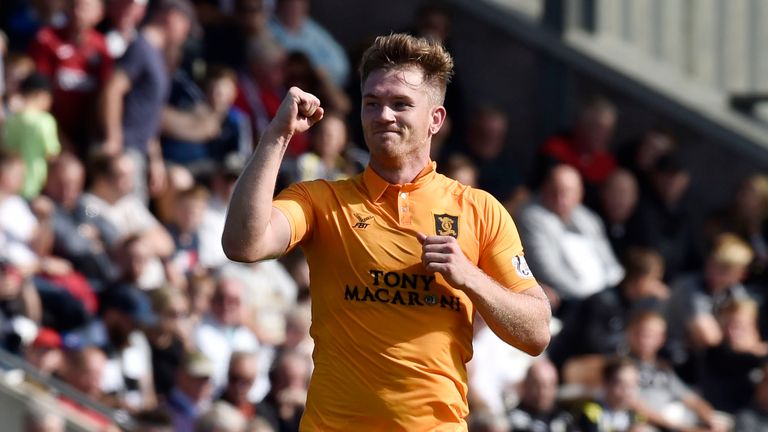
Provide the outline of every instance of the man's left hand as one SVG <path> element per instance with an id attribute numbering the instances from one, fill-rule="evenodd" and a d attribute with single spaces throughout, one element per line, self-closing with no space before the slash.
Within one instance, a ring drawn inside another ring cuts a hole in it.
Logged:
<path id="1" fill-rule="evenodd" d="M 470 275 L 477 271 L 477 267 L 471 263 L 461 249 L 456 239 L 450 236 L 427 236 L 418 232 L 417 238 L 422 245 L 422 261 L 427 271 L 432 272 L 440 273 L 452 287 L 462 289 L 465 287 Z"/>

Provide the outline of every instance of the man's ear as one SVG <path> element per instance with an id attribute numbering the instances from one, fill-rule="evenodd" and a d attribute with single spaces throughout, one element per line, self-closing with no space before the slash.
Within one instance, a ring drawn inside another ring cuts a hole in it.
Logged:
<path id="1" fill-rule="evenodd" d="M 445 121 L 447 114 L 446 109 L 442 106 L 438 106 L 433 109 L 431 116 L 431 121 L 429 130 L 431 135 L 433 136 L 437 134 L 441 128 Z"/>

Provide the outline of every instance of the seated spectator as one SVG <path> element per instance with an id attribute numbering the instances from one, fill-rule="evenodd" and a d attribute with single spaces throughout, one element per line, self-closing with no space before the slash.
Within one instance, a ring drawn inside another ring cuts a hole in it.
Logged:
<path id="1" fill-rule="evenodd" d="M 520 402 L 517 407 L 509 412 L 507 416 L 511 429 L 517 432 L 528 432 L 551 431 L 571 432 L 576 430 L 574 417 L 567 411 L 557 406 L 558 384 L 558 373 L 554 365 L 548 359 L 539 359 L 532 364 L 528 370 L 522 388 Z"/>
<path id="2" fill-rule="evenodd" d="M 243 295 L 244 287 L 240 281 L 231 277 L 219 277 L 211 302 L 210 312 L 197 327 L 194 332 L 194 343 L 211 362 L 213 369 L 213 385 L 217 391 L 223 388 L 226 382 L 231 353 L 237 351 L 258 353 L 261 345 L 255 334 L 245 325 Z M 251 401 L 259 401 L 265 393 L 269 383 L 257 382 L 252 390 Z"/>
<path id="3" fill-rule="evenodd" d="M 228 204 L 235 182 L 245 165 L 246 160 L 242 155 L 230 154 L 216 168 L 211 177 L 211 194 L 199 232 L 200 242 L 200 262 L 203 267 L 217 269 L 226 263 L 230 262 L 224 253 L 221 243 Z"/>
<path id="4" fill-rule="evenodd" d="M 213 398 L 213 392 L 212 377 L 214 373 L 214 365 L 205 355 L 199 352 L 186 354 L 181 366 L 176 373 L 175 386 L 163 404 L 164 408 L 171 413 L 175 431 L 193 431 L 196 421 L 210 408 Z"/>
<path id="5" fill-rule="evenodd" d="M 539 176 L 549 171 L 550 167 L 559 164 L 566 164 L 575 167 L 585 181 L 585 202 L 591 206 L 596 202 L 597 194 L 597 188 L 616 170 L 617 164 L 611 152 L 610 147 L 617 119 L 617 109 L 609 100 L 598 96 L 588 101 L 580 108 L 575 125 L 571 131 L 551 137 L 540 148 L 536 171 Z M 538 185 L 540 179 L 534 179 L 534 186 Z"/>
<path id="6" fill-rule="evenodd" d="M 225 402 L 215 402 L 205 414 L 196 421 L 194 432 L 245 432 L 246 420 L 241 413 L 229 404 Z"/>
<path id="7" fill-rule="evenodd" d="M 350 67 L 348 58 L 344 50 L 329 32 L 322 27 L 309 16 L 309 0 L 276 0 L 275 13 L 269 23 L 269 27 L 276 40 L 283 46 L 286 51 L 301 51 L 309 57 L 314 66 L 329 76 L 336 85 L 343 88 L 347 81 Z"/>
<path id="8" fill-rule="evenodd" d="M 637 180 L 630 171 L 620 168 L 608 177 L 599 189 L 599 200 L 597 210 L 603 221 L 609 239 L 614 252 L 618 257 L 623 257 L 631 245 L 628 230 L 628 224 L 636 209 L 639 201 L 639 192 Z"/>
<path id="9" fill-rule="evenodd" d="M 64 148 L 82 158 L 87 155 L 94 133 L 93 129 L 98 95 L 112 72 L 113 61 L 108 51 L 102 35 L 94 29 L 103 16 L 103 3 L 99 0 L 66 0 L 67 25 L 59 28 L 47 27 L 40 30 L 30 48 L 30 55 L 35 62 L 37 70 L 49 78 L 53 85 L 53 102 L 52 111 L 64 139 Z"/>
<path id="10" fill-rule="evenodd" d="M 298 51 L 293 51 L 287 56 L 286 63 L 286 70 L 285 86 L 289 88 L 295 86 L 316 96 L 321 100 L 327 113 L 336 113 L 339 117 L 344 118 L 350 113 L 352 105 L 350 99 L 341 87 L 334 83 L 327 74 L 316 68 L 312 63 L 310 59 L 304 52 Z"/>
<path id="11" fill-rule="evenodd" d="M 756 432 L 768 430 L 768 364 L 764 363 L 761 369 L 762 375 L 759 382 L 756 385 L 755 390 L 752 396 L 752 403 L 735 414 L 733 431 Z"/>
<path id="12" fill-rule="evenodd" d="M 627 339 L 630 357 L 634 360 L 639 372 L 638 409 L 651 425 L 665 430 L 694 431 L 702 429 L 725 432 L 725 425 L 717 418 L 711 405 L 684 384 L 669 365 L 657 357 L 664 343 L 666 334 L 666 320 L 658 313 L 653 311 L 639 312 L 632 318 L 627 327 Z"/>
<path id="13" fill-rule="evenodd" d="M 48 161 L 59 153 L 61 148 L 57 133 L 56 121 L 49 112 L 52 101 L 50 83 L 46 77 L 35 73 L 26 78 L 20 85 L 20 93 L 22 100 L 22 106 L 19 111 L 11 115 L 7 120 L 2 131 L 3 135 L 2 146 L 23 159 L 25 166 L 25 175 L 21 195 L 28 199 L 34 198 L 39 194 L 45 183 L 47 175 Z"/>
<path id="14" fill-rule="evenodd" d="M 206 144 L 208 158 L 220 163 L 224 161 L 226 156 L 233 153 L 247 157 L 252 153 L 255 143 L 253 139 L 251 126 L 247 115 L 233 104 L 237 95 L 237 76 L 232 69 L 221 67 L 211 67 L 207 72 L 203 89 L 205 93 L 207 103 L 209 104 L 215 117 L 219 118 L 219 134 L 211 139 Z"/>
<path id="15" fill-rule="evenodd" d="M 133 235 L 148 249 L 150 257 L 156 258 L 150 269 L 156 273 L 147 277 L 145 288 L 157 287 L 162 284 L 164 278 L 162 267 L 157 259 L 170 257 L 174 250 L 174 243 L 168 232 L 150 212 L 141 200 L 133 192 L 136 167 L 132 158 L 125 154 L 117 155 L 102 155 L 94 158 L 88 173 L 92 176 L 91 188 L 82 197 L 87 210 L 93 214 L 101 215 L 117 229 L 119 237 L 122 241 Z"/>
<path id="16" fill-rule="evenodd" d="M 175 288 L 165 287 L 152 292 L 151 297 L 153 311 L 158 321 L 144 331 L 150 346 L 154 388 L 156 395 L 160 398 L 166 398 L 174 386 L 175 373 L 181 366 L 185 353 L 192 350 L 192 327 L 189 317 L 189 302 L 185 293 Z"/>
<path id="17" fill-rule="evenodd" d="M 550 358 L 559 366 L 563 365 L 567 360 L 587 355 L 615 355 L 622 347 L 625 336 L 624 331 L 632 313 L 640 309 L 660 308 L 669 295 L 669 290 L 662 280 L 664 264 L 660 255 L 654 251 L 640 248 L 632 248 L 626 255 L 623 263 L 626 273 L 623 279 L 617 286 L 598 292 L 585 299 L 572 310 L 565 319 L 562 331 L 556 335 L 549 349 Z"/>
<path id="18" fill-rule="evenodd" d="M 313 130 L 311 141 L 312 150 L 299 156 L 296 162 L 296 181 L 307 181 L 320 179 L 332 181 L 342 179 L 356 173 L 349 169 L 343 153 L 348 144 L 347 126 L 342 117 L 330 113 L 324 116 L 323 121 L 318 124 L 318 128 Z"/>
<path id="19" fill-rule="evenodd" d="M 221 400 L 230 404 L 234 407 L 243 415 L 246 420 L 250 420 L 257 414 L 256 407 L 248 398 L 248 393 L 253 386 L 259 374 L 259 368 L 258 359 L 255 353 L 247 352 L 234 352 L 230 359 L 226 385 L 220 397 Z"/>
<path id="20" fill-rule="evenodd" d="M 471 118 L 463 150 L 477 167 L 478 175 L 478 186 L 492 194 L 504 204 L 513 214 L 527 198 L 529 194 L 519 170 L 510 160 L 509 150 L 506 145 L 508 130 L 508 119 L 504 112 L 494 107 L 486 106 L 475 111 Z"/>
<path id="21" fill-rule="evenodd" d="M 579 174 L 574 168 L 567 165 L 559 165 L 551 170 L 537 198 L 520 210 L 517 220 L 522 240 L 527 247 L 526 257 L 533 272 L 541 283 L 551 287 L 557 297 L 572 304 L 606 288 L 616 285 L 624 275 L 624 271 L 612 251 L 602 223 L 597 215 L 582 204 L 583 189 Z M 560 314 L 564 312 L 561 305 Z"/>
<path id="22" fill-rule="evenodd" d="M 63 362 L 62 339 L 59 333 L 50 328 L 43 327 L 39 329 L 34 341 L 24 349 L 24 359 L 46 377 L 52 375 L 63 368 Z"/>
<path id="23" fill-rule="evenodd" d="M 175 246 L 175 251 L 171 258 L 171 264 L 176 272 L 184 275 L 198 271 L 202 268 L 199 261 L 200 247 L 199 230 L 201 226 L 208 199 L 208 192 L 204 187 L 198 186 L 180 192 L 177 198 L 172 221 L 166 228 L 173 239 Z"/>
<path id="24" fill-rule="evenodd" d="M 314 347 L 314 342 L 310 335 L 309 331 L 311 324 L 311 314 L 310 305 L 305 303 L 300 303 L 295 306 L 285 314 L 285 340 L 280 346 L 280 350 L 291 351 L 305 355 L 308 361 L 312 361 L 312 354 Z"/>
<path id="25" fill-rule="evenodd" d="M 478 182 L 479 172 L 477 166 L 468 158 L 460 154 L 450 155 L 444 164 L 442 171 L 446 176 L 455 180 L 462 184 L 477 188 L 478 186 Z"/>
<path id="26" fill-rule="evenodd" d="M 103 351 L 95 347 L 84 347 L 86 348 L 75 349 L 67 352 L 60 375 L 63 381 L 88 397 L 92 400 L 108 406 L 114 406 L 114 399 L 106 395 L 102 390 L 100 385 L 104 375 L 107 359 Z M 83 415 L 100 427 L 104 429 L 108 428 L 112 423 L 111 419 L 99 412 L 81 405 L 61 395 L 59 402 L 65 407 L 71 409 Z"/>
<path id="27" fill-rule="evenodd" d="M 94 290 L 100 291 L 117 277 L 117 269 L 109 255 L 117 245 L 119 237 L 118 230 L 101 214 L 89 210 L 83 197 L 83 190 L 85 179 L 85 170 L 80 161 L 71 154 L 65 153 L 52 161 L 48 178 L 44 190 L 45 195 L 52 200 L 55 207 L 52 216 L 53 236 L 53 255 L 66 259 L 87 278 Z"/>
<path id="28" fill-rule="evenodd" d="M 672 293 L 667 305 L 665 316 L 669 325 L 667 347 L 673 363 L 681 375 L 690 382 L 696 382 L 695 374 L 691 375 L 691 368 L 683 368 L 685 364 L 692 360 L 691 355 L 720 344 L 723 336 L 714 315 L 721 304 L 732 298 L 748 298 L 748 292 L 741 282 L 745 277 L 748 265 L 752 260 L 753 254 L 748 245 L 736 236 L 728 233 L 718 236 L 708 257 L 703 271 L 682 278 L 672 286 Z"/>
<path id="29" fill-rule="evenodd" d="M 634 214 L 627 225 L 627 240 L 632 244 L 657 250 L 664 258 L 666 265 L 665 281 L 673 282 L 678 276 L 701 267 L 701 246 L 697 228 L 700 221 L 692 211 L 689 202 L 690 198 L 688 192 L 691 180 L 691 176 L 680 155 L 670 154 L 659 158 L 650 173 L 650 188 L 643 193 Z"/>
<path id="30" fill-rule="evenodd" d="M 31 344 L 35 338 L 42 318 L 41 303 L 39 296 L 35 288 L 16 267 L 9 263 L 0 261 L 0 347 L 5 350 L 17 354 L 21 354 L 25 346 Z"/>
<path id="31" fill-rule="evenodd" d="M 586 403 L 582 409 L 577 423 L 579 428 L 583 432 L 650 432 L 645 421 L 633 408 L 636 402 L 639 378 L 637 369 L 632 361 L 626 358 L 614 358 L 607 362 L 603 368 L 602 374 L 604 393 L 600 399 Z"/>
<path id="32" fill-rule="evenodd" d="M 760 338 L 757 326 L 757 303 L 748 299 L 734 299 L 722 306 L 718 313 L 718 321 L 723 338 L 720 344 L 707 350 L 704 354 L 701 377 L 701 386 L 703 395 L 717 409 L 732 414 L 748 406 L 754 393 L 755 382 L 752 378 L 768 358 L 768 344 Z"/>
<path id="33" fill-rule="evenodd" d="M 22 160 L 17 156 L 0 151 L 0 258 L 9 262 L 18 268 L 26 276 L 38 271 L 40 263 L 36 249 L 42 247 L 39 243 L 45 236 L 40 235 L 41 228 L 36 217 L 25 200 L 20 195 L 24 177 L 24 165 Z"/>
<path id="34" fill-rule="evenodd" d="M 257 412 L 261 413 L 266 419 L 277 418 L 279 424 L 273 429 L 281 431 L 298 431 L 300 420 L 305 408 L 310 375 L 310 366 L 305 357 L 299 354 L 290 352 L 283 352 L 275 361 L 270 372 L 271 389 L 263 401 L 257 405 Z"/>
<path id="35" fill-rule="evenodd" d="M 725 207 L 714 212 L 710 217 L 705 227 L 708 238 L 713 239 L 719 234 L 729 232 L 736 234 L 751 246 L 755 255 L 749 269 L 748 281 L 759 283 L 768 282 L 768 176 L 761 174 L 756 174 L 748 177 L 741 182 L 732 199 Z"/>
<path id="36" fill-rule="evenodd" d="M 653 128 L 646 131 L 638 138 L 621 147 L 618 152 L 618 157 L 620 165 L 632 172 L 637 179 L 640 190 L 644 191 L 650 189 L 650 174 L 659 159 L 678 150 L 678 145 L 674 138 L 670 132 L 661 128 Z"/>

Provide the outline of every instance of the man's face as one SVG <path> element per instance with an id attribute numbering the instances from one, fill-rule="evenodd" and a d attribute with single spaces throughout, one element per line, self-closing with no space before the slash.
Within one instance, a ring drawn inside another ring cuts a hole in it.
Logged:
<path id="1" fill-rule="evenodd" d="M 243 311 L 242 307 L 242 288 L 239 282 L 231 279 L 225 279 L 220 281 L 211 301 L 211 310 L 216 317 L 222 324 L 230 326 L 241 325 Z"/>
<path id="2" fill-rule="evenodd" d="M 247 395 L 257 377 L 258 373 L 257 363 L 255 358 L 242 358 L 231 364 L 228 374 L 228 382 L 226 390 L 229 396 L 231 401 L 241 403 L 247 401 Z"/>
<path id="3" fill-rule="evenodd" d="M 367 78 L 363 87 L 363 100 L 361 116 L 365 139 L 371 153 L 372 159 L 381 161 L 392 160 L 401 160 L 411 155 L 418 155 L 428 149 L 431 136 L 438 132 L 445 117 L 444 107 L 435 104 L 429 97 L 429 88 L 424 79 L 422 71 L 413 67 L 388 70 L 374 70 Z"/>
<path id="4" fill-rule="evenodd" d="M 608 405 L 617 410 L 629 408 L 634 400 L 637 390 L 639 377 L 636 368 L 627 366 L 621 369 L 614 378 L 614 379 L 606 384 L 605 395 Z"/>
<path id="5" fill-rule="evenodd" d="M 638 323 L 628 331 L 628 340 L 630 347 L 630 351 L 634 354 L 642 358 L 655 356 L 661 348 L 664 343 L 666 335 L 666 325 L 664 321 L 659 318 L 652 318 Z"/>
<path id="6" fill-rule="evenodd" d="M 554 407 L 557 397 L 558 383 L 557 370 L 550 364 L 535 364 L 524 382 L 524 393 L 523 397 L 528 407 L 536 410 L 542 413 L 550 411 Z"/>

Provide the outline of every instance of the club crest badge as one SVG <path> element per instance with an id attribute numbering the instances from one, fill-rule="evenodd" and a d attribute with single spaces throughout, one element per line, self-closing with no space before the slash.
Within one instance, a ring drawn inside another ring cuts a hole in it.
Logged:
<path id="1" fill-rule="evenodd" d="M 513 264 L 516 270 L 517 274 L 521 277 L 525 278 L 529 278 L 533 277 L 532 273 L 525 259 L 522 255 L 518 255 L 513 257 Z"/>
<path id="2" fill-rule="evenodd" d="M 446 214 L 441 214 L 439 215 L 434 215 L 435 225 L 435 231 L 437 235 L 442 236 L 451 236 L 458 239 L 459 220 L 458 216 L 454 216 Z"/>

